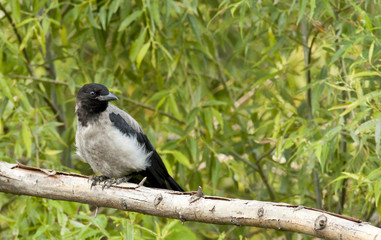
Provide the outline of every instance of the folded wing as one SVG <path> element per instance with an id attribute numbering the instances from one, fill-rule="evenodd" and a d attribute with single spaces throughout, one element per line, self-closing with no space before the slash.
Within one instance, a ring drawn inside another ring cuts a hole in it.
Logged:
<path id="1" fill-rule="evenodd" d="M 146 151 L 151 153 L 149 161 L 150 161 L 149 167 L 145 170 L 140 172 L 140 174 L 147 177 L 147 181 L 150 186 L 158 188 L 171 189 L 177 191 L 184 191 L 169 174 L 161 158 L 143 131 L 137 131 L 127 123 L 125 119 L 118 113 L 111 112 L 109 115 L 110 120 L 117 129 L 123 133 L 129 136 L 135 136 L 139 144 L 146 149 Z"/>

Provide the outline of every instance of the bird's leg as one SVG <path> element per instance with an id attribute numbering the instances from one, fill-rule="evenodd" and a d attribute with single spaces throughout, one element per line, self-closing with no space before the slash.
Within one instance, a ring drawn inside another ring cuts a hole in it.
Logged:
<path id="1" fill-rule="evenodd" d="M 93 176 L 89 177 L 89 180 L 92 181 L 90 188 L 90 189 L 96 185 L 98 183 L 100 183 L 107 180 L 108 178 L 109 180 L 109 178 L 103 175 L 101 176 Z"/>

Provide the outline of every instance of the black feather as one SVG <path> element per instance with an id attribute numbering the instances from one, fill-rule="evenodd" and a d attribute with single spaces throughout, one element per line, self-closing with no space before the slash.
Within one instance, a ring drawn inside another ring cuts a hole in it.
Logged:
<path id="1" fill-rule="evenodd" d="M 76 102 L 80 103 L 80 107 L 77 111 L 78 121 L 83 126 L 87 126 L 89 122 L 96 122 L 103 111 L 105 111 L 108 106 L 108 101 L 98 101 L 95 96 L 105 95 L 109 94 L 109 90 L 104 86 L 100 84 L 92 83 L 91 84 L 87 84 L 82 87 L 79 91 L 77 95 Z M 90 96 L 90 92 L 97 93 L 93 96 Z"/>
<path id="2" fill-rule="evenodd" d="M 118 130 L 127 135 L 136 137 L 138 142 L 142 146 L 144 146 L 147 152 L 152 152 L 150 159 L 151 165 L 139 173 L 144 177 L 147 176 L 147 185 L 153 187 L 166 189 L 170 189 L 183 192 L 184 191 L 177 183 L 169 174 L 161 158 L 147 137 L 143 132 L 139 132 L 132 128 L 123 118 L 120 114 L 110 113 L 109 116 L 110 120 Z"/>

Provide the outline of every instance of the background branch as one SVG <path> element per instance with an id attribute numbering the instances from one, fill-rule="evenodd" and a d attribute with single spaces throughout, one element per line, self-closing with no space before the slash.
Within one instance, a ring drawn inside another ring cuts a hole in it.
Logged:
<path id="1" fill-rule="evenodd" d="M 18 43 L 21 45 L 22 41 L 22 38 L 20 34 L 17 29 L 16 25 L 12 19 L 10 14 L 6 11 L 5 7 L 0 3 L 0 9 L 4 14 L 8 22 L 11 24 L 13 31 L 17 38 Z M 35 76 L 28 53 L 25 47 L 24 49 L 23 47 L 22 52 L 25 59 L 25 61 L 24 62 L 27 68 L 28 72 L 31 76 Z"/>
<path id="2" fill-rule="evenodd" d="M 312 31 L 312 27 L 307 27 L 308 23 L 306 18 L 304 18 L 301 23 L 301 28 L 303 47 L 304 58 L 305 72 L 306 84 L 307 86 L 311 85 L 312 81 L 311 72 L 312 50 L 315 41 L 319 32 L 318 30 L 313 37 L 309 45 L 309 37 Z M 320 185 L 320 179 L 319 172 L 315 169 L 319 167 L 314 167 L 316 168 L 312 169 L 313 181 L 315 196 L 316 207 L 319 209 L 323 209 L 322 202 L 322 193 Z M 306 92 L 306 98 L 308 113 L 308 120 L 313 122 L 314 116 L 312 106 L 312 87 L 310 86 Z"/>
<path id="3" fill-rule="evenodd" d="M 14 164 L 0 162 L 0 191 L 14 194 L 25 195 L 90 204 L 99 207 L 106 207 L 181 220 L 182 222 L 193 221 L 217 224 L 225 224 L 241 226 L 251 226 L 303 233 L 328 239 L 381 239 L 381 229 L 361 221 L 357 219 L 306 207 L 291 205 L 283 203 L 261 202 L 262 201 L 233 199 L 211 196 L 204 196 L 195 192 L 181 193 L 172 191 L 148 188 L 144 187 L 136 188 L 134 184 L 123 184 L 117 187 L 113 187 L 103 190 L 99 185 L 90 190 L 87 176 L 82 175 L 60 172 Z"/>
<path id="4" fill-rule="evenodd" d="M 15 79 L 29 79 L 41 82 L 50 83 L 56 85 L 63 85 L 68 86 L 70 85 L 66 82 L 60 81 L 50 78 L 44 78 L 31 76 L 17 75 L 8 75 L 8 77 Z M 134 104 L 134 106 L 141 107 L 148 110 L 152 111 L 156 111 L 155 107 L 151 106 L 123 96 L 120 96 L 119 98 L 128 102 Z M 161 110 L 158 110 L 157 112 L 160 114 L 165 116 L 181 124 L 185 124 L 185 122 L 177 118 L 173 115 Z M 83 86 L 80 85 L 75 85 L 76 88 L 79 89 Z"/>

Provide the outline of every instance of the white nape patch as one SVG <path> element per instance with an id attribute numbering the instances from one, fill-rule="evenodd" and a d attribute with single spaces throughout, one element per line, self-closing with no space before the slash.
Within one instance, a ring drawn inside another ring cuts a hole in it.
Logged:
<path id="1" fill-rule="evenodd" d="M 90 123 L 85 128 L 79 124 L 76 136 L 76 141 L 77 153 L 85 162 L 89 163 L 93 170 L 106 176 L 112 178 L 122 177 L 130 173 L 145 170 L 150 164 L 149 159 L 153 152 L 147 152 L 145 146 L 138 143 L 136 136 L 133 135 L 129 136 L 119 131 L 109 119 L 108 113 L 104 112 L 98 121 Z"/>

